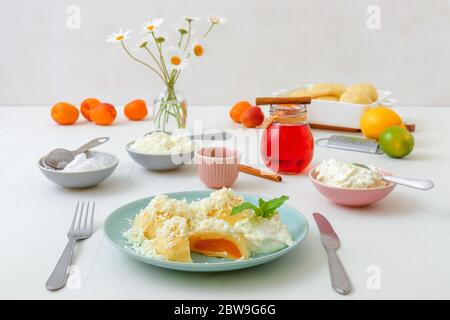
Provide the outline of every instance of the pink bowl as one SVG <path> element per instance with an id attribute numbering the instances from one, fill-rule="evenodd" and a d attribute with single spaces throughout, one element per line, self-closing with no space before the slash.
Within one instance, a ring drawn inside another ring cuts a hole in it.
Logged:
<path id="1" fill-rule="evenodd" d="M 240 154 L 235 150 L 222 147 L 211 147 L 207 148 L 203 148 L 197 151 L 195 157 L 199 177 L 201 180 L 208 188 L 219 189 L 223 187 L 231 187 L 236 180 L 239 174 Z"/>
<path id="2" fill-rule="evenodd" d="M 381 200 L 387 196 L 394 189 L 396 185 L 388 182 L 386 186 L 377 188 L 367 189 L 350 189 L 331 186 L 324 184 L 316 179 L 317 175 L 315 168 L 310 171 L 309 176 L 312 183 L 317 190 L 325 197 L 339 205 L 353 207 L 361 207 L 369 205 Z M 391 175 L 387 171 L 382 174 Z"/>

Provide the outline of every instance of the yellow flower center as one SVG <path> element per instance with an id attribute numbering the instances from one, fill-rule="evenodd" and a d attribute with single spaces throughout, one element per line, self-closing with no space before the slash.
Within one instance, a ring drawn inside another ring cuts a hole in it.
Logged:
<path id="1" fill-rule="evenodd" d="M 117 41 L 120 41 L 124 39 L 124 36 L 122 35 L 118 36 L 116 38 Z"/>
<path id="2" fill-rule="evenodd" d="M 181 62 L 181 58 L 177 56 L 172 56 L 170 62 L 171 60 L 171 64 L 175 65 L 179 65 Z"/>
<path id="3" fill-rule="evenodd" d="M 148 26 L 147 27 L 148 32 L 149 31 L 153 31 L 155 29 L 154 25 L 150 25 Z"/>
<path id="4" fill-rule="evenodd" d="M 198 57 L 203 55 L 204 51 L 203 47 L 201 45 L 197 44 L 196 46 L 195 44 L 193 51 L 196 56 L 198 56 Z"/>

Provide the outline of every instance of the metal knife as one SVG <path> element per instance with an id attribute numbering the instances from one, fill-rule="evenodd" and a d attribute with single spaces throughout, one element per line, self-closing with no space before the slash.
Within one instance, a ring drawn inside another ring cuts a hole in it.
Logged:
<path id="1" fill-rule="evenodd" d="M 341 294 L 345 295 L 351 292 L 352 287 L 350 281 L 340 260 L 337 255 L 336 251 L 340 246 L 340 242 L 338 237 L 328 220 L 324 216 L 319 213 L 313 213 L 313 216 L 318 226 L 321 236 L 322 243 L 326 250 L 328 256 L 328 260 L 332 285 L 333 289 L 337 292 Z"/>

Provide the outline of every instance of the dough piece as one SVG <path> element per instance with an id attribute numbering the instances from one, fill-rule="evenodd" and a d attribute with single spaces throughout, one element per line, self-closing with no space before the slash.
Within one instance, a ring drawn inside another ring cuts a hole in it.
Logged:
<path id="1" fill-rule="evenodd" d="M 372 104 L 373 102 L 369 96 L 364 92 L 360 91 L 347 91 L 341 96 L 340 101 L 343 102 L 355 104 L 366 105 Z"/>
<path id="2" fill-rule="evenodd" d="M 155 240 L 155 251 L 170 261 L 185 262 L 192 262 L 189 243 L 189 230 L 186 218 L 178 216 L 175 216 L 163 222 L 161 227 L 157 230 Z"/>
<path id="3" fill-rule="evenodd" d="M 348 87 L 347 91 L 352 92 L 362 92 L 369 96 L 370 97 L 372 101 L 376 101 L 378 98 L 378 94 L 377 90 L 372 84 L 366 83 L 361 83 L 357 84 L 354 84 L 349 87 Z"/>
<path id="4" fill-rule="evenodd" d="M 319 100 L 335 101 L 339 101 L 339 98 L 334 96 L 321 96 L 314 99 Z"/>
<path id="5" fill-rule="evenodd" d="M 301 88 L 294 91 L 289 94 L 288 97 L 308 97 L 310 96 L 310 92 L 309 89 L 305 88 Z"/>
<path id="6" fill-rule="evenodd" d="M 310 94 L 312 98 L 314 98 L 326 96 L 333 96 L 338 98 L 342 97 L 340 96 L 345 92 L 346 88 L 346 86 L 342 84 L 328 83 L 320 83 L 313 85 L 313 86 L 310 90 Z"/>

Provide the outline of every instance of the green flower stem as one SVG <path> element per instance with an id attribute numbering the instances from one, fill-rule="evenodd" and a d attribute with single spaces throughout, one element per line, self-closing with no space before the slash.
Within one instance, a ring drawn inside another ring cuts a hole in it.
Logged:
<path id="1" fill-rule="evenodd" d="M 207 38 L 206 37 L 211 31 L 215 25 L 216 24 L 212 23 L 207 31 L 203 36 L 203 38 Z"/>
<path id="2" fill-rule="evenodd" d="M 169 76 L 167 66 L 165 62 L 165 60 L 162 53 L 162 45 L 161 45 L 158 43 L 154 33 L 152 31 L 152 36 L 156 45 L 158 49 L 161 63 L 162 66 L 164 71 L 163 72 L 165 75 L 166 79 L 170 80 L 169 79 Z"/>
<path id="3" fill-rule="evenodd" d="M 185 46 L 183 50 L 183 52 L 186 51 L 187 48 L 189 44 L 191 36 L 191 21 L 188 21 L 188 33 L 187 40 Z"/>
<path id="4" fill-rule="evenodd" d="M 162 75 L 154 68 L 145 62 L 133 56 L 126 47 L 123 42 L 122 40 L 121 43 L 121 44 L 126 53 L 134 60 L 140 63 L 149 68 L 153 71 L 165 82 L 167 82 L 166 81 Z"/>
<path id="5" fill-rule="evenodd" d="M 146 44 L 144 47 L 145 49 L 150 55 L 158 66 L 160 70 L 163 74 L 166 79 L 166 81 L 168 80 L 162 66 L 158 60 L 155 56 L 147 46 Z"/>
<path id="6" fill-rule="evenodd" d="M 184 34 L 180 34 L 180 38 L 178 42 L 178 48 L 180 48 L 181 50 L 182 41 L 184 37 Z"/>

